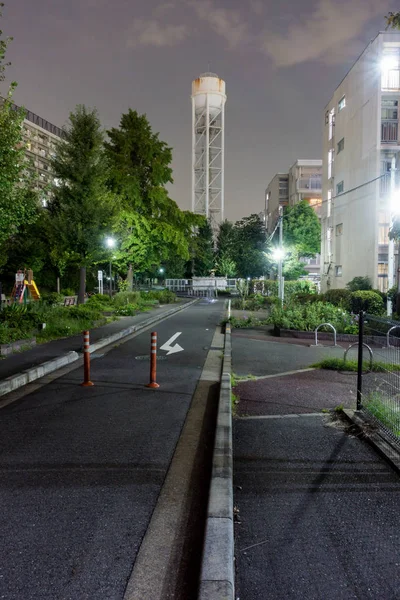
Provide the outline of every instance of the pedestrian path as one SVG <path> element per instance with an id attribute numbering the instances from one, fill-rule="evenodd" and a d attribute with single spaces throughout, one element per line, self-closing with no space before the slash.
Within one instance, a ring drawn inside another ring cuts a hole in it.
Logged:
<path id="1" fill-rule="evenodd" d="M 280 600 L 284 597 L 288 600 L 393 599 L 400 597 L 400 571 L 397 558 L 400 551 L 400 538 L 396 535 L 400 494 L 400 476 L 360 437 L 352 435 L 346 423 L 320 411 L 343 403 L 351 406 L 355 404 L 355 377 L 327 371 L 310 371 L 240 383 L 235 390 L 241 398 L 233 428 L 236 583 L 235 597 L 241 600 Z M 241 374 L 274 375 L 309 366 L 311 353 L 327 354 L 328 349 L 307 349 L 291 344 L 258 343 L 233 335 L 232 340 L 233 371 Z"/>
<path id="2" fill-rule="evenodd" d="M 82 335 L 59 339 L 47 343 L 38 345 L 31 349 L 21 353 L 14 354 L 0 361 L 0 380 L 4 379 L 26 370 L 71 351 L 81 352 L 83 344 Z M 90 330 L 90 339 L 91 343 L 95 342 L 103 338 L 110 336 L 134 325 L 139 325 L 150 318 L 159 316 L 170 311 L 173 307 L 185 304 L 188 300 L 182 300 L 179 304 L 171 305 L 166 305 L 156 308 L 150 312 L 140 313 L 131 317 L 122 317 L 116 321 L 112 322 L 100 327 Z"/>

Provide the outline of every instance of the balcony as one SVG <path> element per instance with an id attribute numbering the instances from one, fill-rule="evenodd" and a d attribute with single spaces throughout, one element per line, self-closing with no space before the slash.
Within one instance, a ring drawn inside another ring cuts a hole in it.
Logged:
<path id="1" fill-rule="evenodd" d="M 381 143 L 386 144 L 398 144 L 398 121 L 390 120 L 382 120 L 381 125 Z"/>
<path id="2" fill-rule="evenodd" d="M 322 180 L 321 176 L 317 176 L 319 177 L 301 178 L 297 180 L 297 191 L 312 191 L 321 193 L 322 189 Z"/>

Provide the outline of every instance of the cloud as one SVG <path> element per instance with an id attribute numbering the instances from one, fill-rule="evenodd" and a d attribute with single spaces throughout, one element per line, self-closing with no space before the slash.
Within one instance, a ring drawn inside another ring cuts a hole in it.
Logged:
<path id="1" fill-rule="evenodd" d="M 374 0 L 318 0 L 313 13 L 296 20 L 296 24 L 291 25 L 285 33 L 280 34 L 275 31 L 265 31 L 260 41 L 259 48 L 271 57 L 277 67 L 286 67 L 305 62 L 317 60 L 321 60 L 331 64 L 342 62 L 345 56 L 351 56 L 355 47 L 355 40 L 362 35 L 368 22 L 379 15 L 383 16 L 390 0 L 382 0 L 378 2 Z M 366 44 L 361 44 L 361 48 Z"/>
<path id="2" fill-rule="evenodd" d="M 249 34 L 248 25 L 241 16 L 240 12 L 233 9 L 217 8 L 211 0 L 195 0 L 188 3 L 194 10 L 198 18 L 206 22 L 216 34 L 220 36 L 226 40 L 231 48 L 235 47 L 244 42 L 248 42 Z"/>
<path id="3" fill-rule="evenodd" d="M 181 24 L 177 25 L 160 23 L 157 19 L 144 19 L 140 18 L 135 20 L 129 35 L 128 46 L 132 47 L 140 45 L 161 47 L 172 46 L 178 44 L 188 37 L 189 33 L 188 26 Z"/>

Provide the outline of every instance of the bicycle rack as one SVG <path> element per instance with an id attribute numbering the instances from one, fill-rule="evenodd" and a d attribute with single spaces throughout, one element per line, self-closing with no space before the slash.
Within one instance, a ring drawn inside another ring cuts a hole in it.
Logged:
<path id="1" fill-rule="evenodd" d="M 361 344 L 368 349 L 370 356 L 370 363 L 369 370 L 368 372 L 372 371 L 373 357 L 373 352 L 371 348 L 365 343 Z M 346 361 L 348 351 L 353 347 L 359 345 L 359 342 L 355 342 L 348 347 L 344 353 L 344 360 L 343 358 L 344 366 Z"/>
<path id="2" fill-rule="evenodd" d="M 328 323 L 324 323 L 320 325 L 315 329 L 315 346 L 318 346 L 318 331 L 320 327 L 327 326 L 331 327 L 333 331 L 334 335 L 334 346 L 336 347 L 337 345 L 336 340 L 336 336 L 337 336 L 335 327 L 332 324 Z"/>
<path id="3" fill-rule="evenodd" d="M 390 348 L 391 347 L 389 341 L 390 332 L 391 332 L 396 329 L 400 328 L 400 325 L 396 325 L 392 327 L 391 327 L 388 331 L 386 335 L 386 348 Z"/>

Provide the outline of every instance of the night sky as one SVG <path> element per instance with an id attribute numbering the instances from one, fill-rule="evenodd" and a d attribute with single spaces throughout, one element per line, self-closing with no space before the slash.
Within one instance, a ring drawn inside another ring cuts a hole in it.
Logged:
<path id="1" fill-rule="evenodd" d="M 19 81 L 14 100 L 57 125 L 65 124 L 71 110 L 79 103 L 97 107 L 104 127 L 118 126 L 120 114 L 130 108 L 147 115 L 153 128 L 173 149 L 174 184 L 169 192 L 182 209 L 191 209 L 191 81 L 209 69 L 225 79 L 227 88 L 226 121 L 225 217 L 232 220 L 263 210 L 265 187 L 276 172 L 287 170 L 296 159 L 321 158 L 323 110 L 334 90 L 365 46 L 385 25 L 384 16 L 390 10 L 400 10 L 400 3 L 392 0 L 177 0 L 163 2 L 148 0 L 6 0 L 1 27 L 5 34 L 15 37 L 6 56 L 13 64 L 7 75 Z"/>

